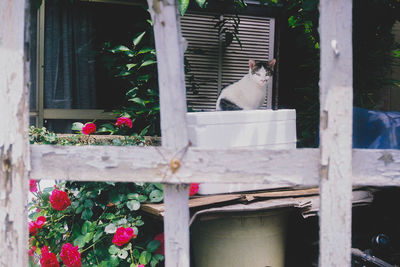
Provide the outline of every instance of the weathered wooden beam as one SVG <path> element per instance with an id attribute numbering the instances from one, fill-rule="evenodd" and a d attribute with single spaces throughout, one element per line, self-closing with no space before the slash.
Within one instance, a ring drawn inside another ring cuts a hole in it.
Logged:
<path id="1" fill-rule="evenodd" d="M 184 67 L 184 62 L 181 31 L 179 23 L 180 19 L 178 12 L 177 5 L 175 0 L 148 0 L 149 9 L 152 16 L 157 58 L 158 77 L 160 96 L 160 110 L 162 141 L 163 147 L 171 149 L 176 157 L 170 160 L 168 167 L 172 173 L 176 172 L 180 167 L 181 163 L 178 157 L 179 153 L 185 150 L 188 145 L 188 135 L 186 123 L 186 110 L 187 112 Z M 166 208 L 164 224 L 165 237 L 166 267 L 184 267 L 189 266 L 190 259 L 189 246 L 189 210 L 188 205 L 189 185 L 175 185 L 169 183 L 169 175 L 164 178 L 164 201 Z"/>
<path id="2" fill-rule="evenodd" d="M 176 173 L 172 174 L 169 167 L 169 163 L 174 156 L 172 150 L 160 147 L 137 147 L 89 146 L 63 146 L 31 145 L 31 161 L 32 169 L 29 176 L 36 179 L 48 179 L 90 181 L 115 181 L 132 182 L 136 181 L 159 182 L 167 180 L 171 183 L 194 182 L 233 183 L 263 183 L 271 187 L 299 187 L 318 186 L 319 182 L 318 167 L 319 149 L 273 150 L 257 150 L 253 148 L 218 150 L 201 149 L 192 147 L 183 155 L 182 166 Z M 400 150 L 353 149 L 353 186 L 400 186 Z"/>
<path id="3" fill-rule="evenodd" d="M 0 119 L 1 123 L 0 138 L 0 252 L 0 266 L 28 266 L 28 260 L 27 255 L 28 239 L 27 203 L 28 187 L 29 154 L 28 131 L 28 116 L 29 112 L 28 103 L 27 77 L 25 76 L 29 71 L 24 56 L 24 33 L 25 23 L 25 0 L 1 0 L 0 5 L 0 54 Z"/>
<path id="4" fill-rule="evenodd" d="M 319 24 L 320 42 L 320 141 L 321 158 L 320 165 L 320 190 L 321 206 L 319 214 L 320 222 L 320 249 L 319 266 L 323 267 L 332 266 L 351 266 L 351 219 L 352 163 L 352 103 L 353 99 L 352 44 L 352 1 L 346 0 L 320 0 L 319 8 L 320 14 Z"/>
<path id="5" fill-rule="evenodd" d="M 319 149 L 269 150 L 259 150 L 252 148 L 238 149 L 212 150 L 189 147 L 185 153 L 175 154 L 173 149 L 158 147 L 147 147 L 83 146 L 65 146 L 31 145 L 31 161 L 32 169 L 30 173 L 31 178 L 88 181 L 119 181 L 132 182 L 136 181 L 180 183 L 201 182 L 226 183 L 261 183 L 270 188 L 275 187 L 318 186 L 318 167 Z M 182 166 L 173 174 L 170 169 L 170 163 L 172 158 L 179 158 Z"/>
<path id="6" fill-rule="evenodd" d="M 355 149 L 353 152 L 353 186 L 400 186 L 400 150 L 386 150 L 364 149 Z"/>

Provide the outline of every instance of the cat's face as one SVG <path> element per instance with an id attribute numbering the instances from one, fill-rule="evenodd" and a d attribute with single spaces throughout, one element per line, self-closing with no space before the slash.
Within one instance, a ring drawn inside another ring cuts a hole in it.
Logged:
<path id="1" fill-rule="evenodd" d="M 273 69 L 276 62 L 275 58 L 269 62 L 265 62 L 259 61 L 249 60 L 249 73 L 252 80 L 256 82 L 257 85 L 261 86 L 265 86 L 268 80 L 272 77 L 273 73 Z"/>

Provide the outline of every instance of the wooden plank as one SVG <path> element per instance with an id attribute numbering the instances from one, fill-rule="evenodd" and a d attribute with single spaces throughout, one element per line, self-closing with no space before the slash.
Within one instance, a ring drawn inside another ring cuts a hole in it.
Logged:
<path id="1" fill-rule="evenodd" d="M 32 169 L 29 176 L 36 179 L 48 179 L 92 181 L 107 181 L 111 180 L 128 182 L 132 181 L 163 182 L 164 175 L 171 175 L 168 179 L 169 183 L 192 182 L 242 183 L 255 183 L 266 184 L 268 188 L 281 187 L 314 187 L 319 185 L 318 166 L 317 162 L 319 155 L 319 149 L 300 149 L 284 151 L 255 150 L 251 148 L 213 151 L 195 148 L 189 148 L 182 162 L 182 167 L 174 174 L 168 172 L 168 163 L 173 156 L 171 150 L 159 147 L 136 147 L 70 146 L 31 145 L 31 161 Z M 353 186 L 400 186 L 400 150 L 385 150 L 353 149 Z M 291 162 L 290 167 L 287 162 Z"/>
<path id="2" fill-rule="evenodd" d="M 352 1 L 346 0 L 321 0 L 319 8 L 320 12 L 319 26 L 321 54 L 320 69 L 320 137 L 321 160 L 320 175 L 321 179 L 320 186 L 321 207 L 320 212 L 320 251 L 319 266 L 323 267 L 330 266 L 350 266 L 351 260 L 351 206 L 352 172 L 352 88 Z"/>
<path id="3" fill-rule="evenodd" d="M 360 186 L 400 186 L 400 150 L 357 149 L 353 150 L 353 185 Z"/>
<path id="4" fill-rule="evenodd" d="M 95 120 L 93 119 L 102 120 L 113 120 L 117 119 L 117 115 L 112 112 L 106 112 L 105 110 L 97 109 L 44 109 L 43 112 L 43 118 L 46 119 L 64 119 L 87 120 Z"/>
<path id="5" fill-rule="evenodd" d="M 0 119 L 2 126 L 0 133 L 0 252 L 0 266 L 26 266 L 28 262 L 27 256 L 28 236 L 27 211 L 26 207 L 28 191 L 29 150 L 28 139 L 28 92 L 27 85 L 29 69 L 24 57 L 25 0 L 1 0 L 0 5 L 0 47 Z"/>
<path id="6" fill-rule="evenodd" d="M 187 109 L 184 70 L 183 49 L 182 45 L 183 39 L 181 35 L 179 21 L 179 16 L 175 0 L 148 0 L 149 9 L 152 17 L 157 57 L 158 79 L 160 94 L 160 110 L 162 141 L 162 146 L 173 150 L 173 156 L 168 160 L 169 165 L 168 172 L 172 174 L 176 172 L 180 168 L 183 155 L 184 155 L 189 143 L 186 122 L 186 113 Z M 164 201 L 166 208 L 164 224 L 165 238 L 165 267 L 185 267 L 190 265 L 189 240 L 189 210 L 188 205 L 189 185 L 178 185 L 168 184 L 170 175 L 164 176 Z"/>
<path id="7" fill-rule="evenodd" d="M 228 183 L 254 183 L 265 184 L 266 188 L 283 187 L 309 187 L 318 186 L 319 179 L 318 174 L 318 167 L 319 149 L 270 150 L 256 150 L 252 148 L 239 149 L 213 150 L 194 148 L 189 148 L 183 157 L 181 167 L 173 174 L 170 170 L 170 160 L 175 157 L 174 150 L 161 147 L 148 147 L 128 146 L 124 147 L 108 146 L 65 146 L 31 145 L 31 161 L 32 169 L 29 176 L 36 179 L 49 179 L 91 181 L 129 181 L 182 183 L 199 182 Z"/>

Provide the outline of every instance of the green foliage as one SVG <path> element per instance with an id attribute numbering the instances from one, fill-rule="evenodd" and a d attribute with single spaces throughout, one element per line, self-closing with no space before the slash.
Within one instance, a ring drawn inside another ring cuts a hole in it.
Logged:
<path id="1" fill-rule="evenodd" d="M 54 188 L 46 188 L 29 203 L 30 219 L 35 220 L 40 216 L 46 216 L 46 224 L 33 239 L 31 245 L 40 248 L 45 245 L 49 247 L 52 252 L 59 256 L 62 245 L 69 242 L 78 247 L 81 254 L 83 266 L 132 266 L 132 264 L 148 264 L 153 262 L 153 266 L 163 260 L 163 256 L 155 253 L 160 246 L 160 242 L 152 239 L 157 232 L 152 229 L 146 229 L 145 217 L 140 209 L 141 203 L 147 200 L 154 191 L 160 191 L 154 184 L 142 183 L 106 183 L 94 182 L 90 183 L 80 182 L 67 182 L 56 185 L 67 192 L 71 201 L 71 205 L 63 211 L 54 210 L 51 206 L 49 200 L 49 195 Z M 137 237 L 121 247 L 116 246 L 111 242 L 118 227 L 129 227 L 133 229 Z"/>
<path id="2" fill-rule="evenodd" d="M 111 75 L 123 83 L 126 89 L 126 104 L 114 111 L 117 114 L 121 117 L 127 117 L 132 119 L 133 123 L 133 128 L 117 128 L 110 124 L 104 124 L 98 129 L 97 133 L 105 133 L 138 136 L 142 136 L 146 134 L 159 134 L 159 100 L 157 74 L 157 65 L 152 28 L 152 21 L 146 17 L 147 22 L 143 31 L 137 33 L 132 38 L 130 44 L 120 44 L 112 47 L 110 43 L 105 43 L 102 52 L 102 59 L 105 66 Z"/>

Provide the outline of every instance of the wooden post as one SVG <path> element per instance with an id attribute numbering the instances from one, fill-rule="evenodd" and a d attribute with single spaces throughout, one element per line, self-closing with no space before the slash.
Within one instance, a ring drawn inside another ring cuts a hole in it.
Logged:
<path id="1" fill-rule="evenodd" d="M 24 57 L 24 36 L 25 0 L 1 0 L 0 5 L 0 16 L 1 20 L 0 27 L 0 120 L 1 124 L 0 137 L 0 252 L 0 266 L 27 266 L 28 262 L 27 256 L 28 236 L 27 210 L 26 208 L 28 192 L 29 149 L 28 136 L 28 98 L 25 72 L 27 73 Z"/>
<path id="2" fill-rule="evenodd" d="M 320 70 L 320 149 L 321 153 L 320 180 L 321 205 L 320 212 L 320 253 L 319 266 L 350 266 L 351 262 L 351 211 L 352 169 L 352 75 L 352 0 L 320 0 L 320 18 L 319 22 L 321 55 Z"/>
<path id="3" fill-rule="evenodd" d="M 148 0 L 149 8 L 153 19 L 155 40 L 157 56 L 159 89 L 160 91 L 160 104 L 162 143 L 163 147 L 170 148 L 174 150 L 178 155 L 185 150 L 188 144 L 188 136 L 186 124 L 186 99 L 184 73 L 182 39 L 179 22 L 180 21 L 178 11 L 174 0 Z M 185 267 L 189 266 L 189 219 L 188 196 L 188 185 L 176 185 L 168 184 L 168 179 L 164 185 L 164 201 L 166 210 L 164 219 L 166 267 Z M 171 164 L 171 170 L 170 174 L 173 174 L 181 164 L 178 158 L 174 159 L 169 159 Z"/>

